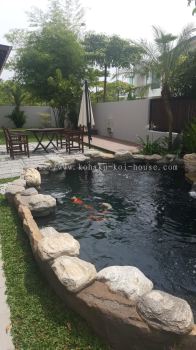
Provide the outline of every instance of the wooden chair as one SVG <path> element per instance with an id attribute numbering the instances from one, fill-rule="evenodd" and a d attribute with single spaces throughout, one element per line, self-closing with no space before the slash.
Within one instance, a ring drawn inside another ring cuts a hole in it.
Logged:
<path id="1" fill-rule="evenodd" d="M 72 130 L 70 129 L 62 129 L 64 130 L 60 130 L 57 135 L 56 144 L 57 142 L 57 148 L 58 148 L 60 144 L 61 149 L 62 148 L 65 146 L 67 149 L 67 142 L 66 135 Z"/>
<path id="2" fill-rule="evenodd" d="M 70 153 L 71 153 L 72 150 L 77 150 L 82 152 L 83 154 L 84 150 L 84 128 L 78 128 L 80 129 L 73 130 L 69 129 L 65 129 L 65 130 L 61 132 L 61 135 L 60 142 L 61 147 L 62 149 L 64 145 L 66 147 L 66 151 Z"/>
<path id="3" fill-rule="evenodd" d="M 9 153 L 10 151 L 8 138 L 7 131 L 8 130 L 4 127 L 2 127 L 2 129 L 4 134 L 6 145 L 6 150 L 9 155 Z"/>
<path id="4" fill-rule="evenodd" d="M 28 135 L 22 132 L 14 131 L 4 128 L 4 132 L 6 140 L 6 144 L 7 152 L 10 153 L 10 156 L 13 160 L 15 156 L 17 154 L 23 154 L 28 156 L 29 158 L 29 150 L 28 139 Z"/>
<path id="5" fill-rule="evenodd" d="M 79 130 L 76 130 L 69 133 L 67 139 L 67 150 L 70 154 L 72 150 L 77 150 L 82 152 L 83 154 L 84 150 L 83 134 L 84 133 Z"/>

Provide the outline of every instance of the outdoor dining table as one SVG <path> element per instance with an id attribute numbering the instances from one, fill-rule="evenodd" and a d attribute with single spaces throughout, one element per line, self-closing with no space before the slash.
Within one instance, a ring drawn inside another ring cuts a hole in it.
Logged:
<path id="1" fill-rule="evenodd" d="M 57 151 L 58 149 L 58 138 L 60 134 L 64 129 L 65 128 L 41 128 L 43 129 L 36 128 L 32 128 L 30 129 L 26 129 L 26 131 L 31 132 L 34 136 L 38 143 L 37 144 L 37 145 L 33 151 L 34 152 L 41 148 L 46 152 L 48 152 L 48 150 L 47 150 L 50 145 L 54 147 Z M 42 143 L 45 141 L 48 140 L 48 142 L 46 145 Z M 56 143 L 56 144 L 54 143 L 55 141 Z"/>

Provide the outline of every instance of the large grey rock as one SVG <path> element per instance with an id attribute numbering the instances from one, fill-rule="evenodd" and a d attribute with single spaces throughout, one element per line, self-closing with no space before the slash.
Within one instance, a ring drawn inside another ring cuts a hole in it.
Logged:
<path id="1" fill-rule="evenodd" d="M 26 181 L 27 186 L 30 187 L 40 187 L 41 183 L 41 176 L 39 172 L 39 171 L 33 168 L 29 168 L 27 169 L 26 169 L 24 174 L 24 178 Z"/>
<path id="2" fill-rule="evenodd" d="M 91 158 L 98 157 L 100 157 L 102 152 L 99 151 L 94 149 L 87 149 L 84 151 L 84 155 Z"/>
<path id="3" fill-rule="evenodd" d="M 149 162 L 157 162 L 162 160 L 163 158 L 163 157 L 157 154 L 150 155 L 138 154 L 134 154 L 133 157 L 133 159 L 137 161 L 146 162 L 146 161 Z"/>
<path id="4" fill-rule="evenodd" d="M 115 160 L 120 161 L 131 161 L 133 160 L 133 156 L 131 152 L 127 151 L 119 151 L 115 153 L 114 158 Z"/>
<path id="5" fill-rule="evenodd" d="M 183 157 L 185 165 L 185 168 L 186 172 L 191 173 L 195 173 L 196 175 L 196 153 L 191 153 L 193 154 L 187 154 Z"/>
<path id="6" fill-rule="evenodd" d="M 144 161 L 145 159 L 145 155 L 143 154 L 133 154 L 133 159 L 137 161 Z"/>
<path id="7" fill-rule="evenodd" d="M 153 287 L 153 283 L 137 268 L 132 266 L 112 266 L 102 269 L 97 275 L 97 280 L 105 282 L 111 291 L 120 293 L 124 295 L 131 300 L 135 301 L 144 294 L 151 291 Z"/>
<path id="8" fill-rule="evenodd" d="M 25 190 L 24 186 L 22 186 L 10 184 L 6 189 L 5 191 L 5 195 L 7 199 L 11 199 L 14 198 L 15 195 L 24 191 Z"/>
<path id="9" fill-rule="evenodd" d="M 58 231 L 52 227 L 50 226 L 46 226 L 48 227 L 44 227 L 40 229 L 40 231 L 43 237 L 45 237 L 58 234 Z"/>
<path id="10" fill-rule="evenodd" d="M 101 159 L 108 161 L 110 160 L 114 160 L 115 157 L 114 154 L 102 152 L 100 154 Z"/>
<path id="11" fill-rule="evenodd" d="M 161 330 L 178 334 L 186 334 L 190 332 L 193 328 L 194 324 L 193 315 L 190 307 L 188 303 L 184 300 L 173 296 L 169 294 L 162 291 L 154 290 L 149 293 L 143 296 L 139 301 L 137 307 L 139 313 L 142 317 L 148 324 L 154 328 Z"/>
<path id="12" fill-rule="evenodd" d="M 90 160 L 90 157 L 88 157 L 83 154 L 77 154 L 75 157 L 75 161 L 78 163 L 82 163 L 86 162 Z"/>
<path id="13" fill-rule="evenodd" d="M 174 161 L 176 159 L 176 155 L 174 154 L 167 154 L 166 153 L 165 158 L 170 161 Z"/>
<path id="14" fill-rule="evenodd" d="M 73 238 L 74 237 L 67 233 L 58 233 L 54 234 L 45 237 L 39 241 L 38 246 L 38 251 L 40 258 L 44 261 L 51 260 L 63 255 L 73 256 L 77 256 L 79 255 L 80 245 L 78 241 Z"/>
<path id="15" fill-rule="evenodd" d="M 159 161 L 162 159 L 162 158 L 163 157 L 158 154 L 154 154 L 152 155 L 144 155 L 144 160 L 151 161 L 156 161 L 154 162 Z"/>
<path id="16" fill-rule="evenodd" d="M 26 181 L 23 179 L 17 179 L 13 181 L 12 184 L 15 185 L 19 186 L 26 187 Z"/>
<path id="17" fill-rule="evenodd" d="M 194 182 L 192 186 L 191 191 L 189 193 L 192 198 L 196 199 L 196 182 Z"/>
<path id="18" fill-rule="evenodd" d="M 38 195 L 33 195 L 29 197 L 28 202 L 29 209 L 32 211 L 33 216 L 38 217 L 44 216 L 48 215 L 53 212 L 56 206 L 56 199 L 49 195 L 36 194 Z"/>
<path id="19" fill-rule="evenodd" d="M 95 266 L 90 263 L 80 259 L 76 257 L 60 256 L 62 257 L 57 258 L 52 265 L 52 268 L 58 278 L 62 284 L 66 287 L 68 291 L 76 293 L 85 287 L 93 282 L 96 278 L 96 271 Z"/>
<path id="20" fill-rule="evenodd" d="M 38 194 L 38 190 L 37 192 L 36 188 L 32 187 L 27 189 L 20 194 L 23 196 L 29 196 Z"/>

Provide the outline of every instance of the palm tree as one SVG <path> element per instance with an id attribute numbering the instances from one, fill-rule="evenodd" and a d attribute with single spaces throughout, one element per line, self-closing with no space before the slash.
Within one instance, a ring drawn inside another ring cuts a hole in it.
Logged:
<path id="1" fill-rule="evenodd" d="M 145 40 L 141 40 L 137 45 L 143 50 L 144 54 L 140 64 L 141 69 L 145 69 L 152 73 L 156 74 L 160 78 L 161 82 L 161 94 L 163 99 L 168 120 L 169 135 L 168 142 L 168 149 L 171 150 L 172 146 L 173 117 L 170 103 L 172 82 L 176 77 L 176 68 L 179 63 L 182 56 L 187 55 L 188 51 L 190 47 L 190 40 L 193 33 L 195 29 L 191 25 L 187 25 L 182 32 L 178 37 L 173 35 L 169 33 L 165 33 L 163 30 L 158 27 L 153 26 L 154 38 L 154 43 L 149 43 Z"/>
<path id="2" fill-rule="evenodd" d="M 193 1 L 195 5 L 195 7 L 193 9 L 192 14 L 195 15 L 196 11 L 196 0 L 188 0 L 188 5 L 190 6 Z"/>

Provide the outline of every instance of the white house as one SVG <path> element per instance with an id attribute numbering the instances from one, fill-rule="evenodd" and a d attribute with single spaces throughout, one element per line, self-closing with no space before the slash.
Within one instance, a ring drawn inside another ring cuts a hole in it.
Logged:
<path id="1" fill-rule="evenodd" d="M 160 79 L 158 79 L 152 72 L 147 75 L 136 73 L 137 74 L 130 74 L 130 78 L 125 78 L 124 80 L 129 83 L 138 88 L 138 92 L 141 90 L 144 95 L 146 95 L 142 97 L 148 97 L 148 98 L 161 96 L 161 88 Z M 196 36 L 191 37 L 191 42 L 190 51 L 192 51 L 196 50 Z M 121 75 L 119 79 L 123 79 L 123 75 Z"/>

